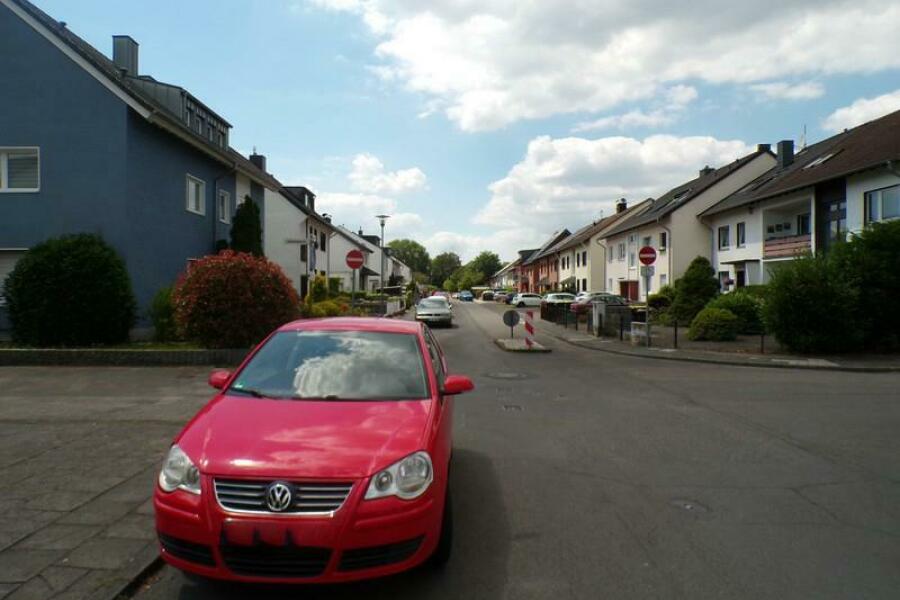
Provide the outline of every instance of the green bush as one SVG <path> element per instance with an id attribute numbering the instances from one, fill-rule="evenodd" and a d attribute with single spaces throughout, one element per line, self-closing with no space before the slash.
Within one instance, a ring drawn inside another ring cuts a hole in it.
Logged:
<path id="1" fill-rule="evenodd" d="M 728 341 L 735 340 L 738 332 L 739 318 L 728 310 L 717 308 L 703 308 L 695 317 L 691 323 L 688 335 L 689 339 L 699 341 Z"/>
<path id="2" fill-rule="evenodd" d="M 167 286 L 159 290 L 153 297 L 149 311 L 149 315 L 154 327 L 154 340 L 158 342 L 166 342 L 178 339 L 177 333 L 177 329 L 174 316 L 174 307 L 172 303 L 172 286 Z"/>
<path id="3" fill-rule="evenodd" d="M 763 316 L 767 330 L 771 331 L 785 348 L 791 351 L 804 353 L 821 352 L 845 352 L 862 348 L 864 338 L 857 322 L 859 315 L 859 290 L 849 285 L 834 260 L 829 257 L 809 256 L 796 259 L 772 271 L 766 300 L 763 306 Z"/>
<path id="4" fill-rule="evenodd" d="M 230 248 L 236 252 L 253 254 L 258 257 L 263 256 L 262 235 L 262 227 L 259 208 L 250 196 L 245 196 L 244 200 L 236 210 L 230 232 L 231 240 Z"/>
<path id="5" fill-rule="evenodd" d="M 328 290 L 329 296 L 335 297 L 341 294 L 342 288 L 342 279 L 337 277 L 329 277 L 328 280 Z"/>
<path id="6" fill-rule="evenodd" d="M 690 264 L 682 277 L 675 282 L 675 296 L 670 308 L 671 316 L 682 323 L 690 323 L 699 312 L 718 294 L 719 286 L 714 270 L 706 258 L 698 256 Z"/>
<path id="7" fill-rule="evenodd" d="M 761 311 L 762 303 L 759 299 L 750 293 L 742 291 L 743 287 L 733 292 L 719 296 L 711 301 L 706 308 L 715 308 L 727 310 L 734 314 L 739 319 L 738 332 L 744 334 L 758 334 L 764 331 Z"/>
<path id="8" fill-rule="evenodd" d="M 325 276 L 317 275 L 312 280 L 310 284 L 306 299 L 305 299 L 308 304 L 318 303 L 328 299 L 329 295 L 329 289 L 328 282 Z"/>
<path id="9" fill-rule="evenodd" d="M 670 307 L 675 297 L 675 291 L 673 287 L 669 285 L 666 285 L 660 288 L 659 292 L 649 295 L 647 302 L 649 307 L 658 311 L 664 311 Z"/>
<path id="10" fill-rule="evenodd" d="M 247 348 L 259 342 L 274 329 L 299 316 L 299 298 L 290 281 L 279 266 L 264 258 L 245 253 L 236 253 L 229 250 L 213 256 L 207 256 L 193 263 L 176 284 L 172 294 L 172 301 L 175 308 L 175 319 L 179 333 L 186 339 L 197 342 L 208 348 Z"/>
<path id="11" fill-rule="evenodd" d="M 5 281 L 4 288 L 14 343 L 33 346 L 86 346 L 98 344 L 113 344 L 127 341 L 130 328 L 135 324 L 136 303 L 124 261 L 99 235 L 79 234 L 50 239 L 32 248 L 21 258 Z"/>
<path id="12" fill-rule="evenodd" d="M 755 285 L 748 285 L 737 289 L 736 291 L 740 291 L 749 295 L 762 301 L 766 299 L 768 292 L 768 285 L 762 284 L 757 284 Z"/>

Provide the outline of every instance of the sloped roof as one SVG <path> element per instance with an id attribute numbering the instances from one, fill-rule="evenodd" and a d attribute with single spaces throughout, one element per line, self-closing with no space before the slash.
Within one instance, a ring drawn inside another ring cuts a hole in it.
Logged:
<path id="1" fill-rule="evenodd" d="M 582 243 L 588 240 L 598 233 L 613 226 L 617 223 L 632 216 L 637 215 L 650 206 L 650 200 L 645 200 L 620 212 L 591 223 L 581 228 L 570 236 L 562 240 L 548 250 L 548 254 L 562 251 Z"/>
<path id="2" fill-rule="evenodd" d="M 769 150 L 760 147 L 757 150 L 726 165 L 712 170 L 678 186 L 672 189 L 653 201 L 646 210 L 627 219 L 606 234 L 610 236 L 631 230 L 660 220 L 679 208 L 687 204 L 714 185 L 720 182 L 756 158 L 766 153 L 771 154 Z"/>
<path id="3" fill-rule="evenodd" d="M 900 110 L 845 131 L 807 147 L 796 154 L 792 163 L 783 168 L 774 167 L 746 186 L 703 212 L 700 216 L 708 216 L 841 177 L 882 165 L 887 161 L 900 160 Z"/>
<path id="4" fill-rule="evenodd" d="M 563 229 L 563 230 L 555 233 L 534 253 L 529 258 L 522 263 L 526 265 L 530 264 L 537 260 L 546 256 L 550 253 L 550 249 L 564 239 L 571 235 L 571 232 L 567 229 Z"/>

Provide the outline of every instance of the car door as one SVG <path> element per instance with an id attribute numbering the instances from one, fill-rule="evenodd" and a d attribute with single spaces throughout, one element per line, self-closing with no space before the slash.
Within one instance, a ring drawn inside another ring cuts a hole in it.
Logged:
<path id="1" fill-rule="evenodd" d="M 440 391 L 443 387 L 444 380 L 447 374 L 446 359 L 438 342 L 430 330 L 426 328 L 424 332 L 425 342 L 438 385 L 438 392 L 439 400 L 436 409 L 436 417 L 433 423 L 432 435 L 435 440 L 435 450 L 439 451 L 445 460 L 449 461 L 452 449 L 453 410 L 454 396 L 444 396 Z"/>

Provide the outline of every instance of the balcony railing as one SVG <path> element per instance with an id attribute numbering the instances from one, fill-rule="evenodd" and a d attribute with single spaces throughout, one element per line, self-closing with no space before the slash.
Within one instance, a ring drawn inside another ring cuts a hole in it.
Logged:
<path id="1" fill-rule="evenodd" d="M 811 235 L 798 235 L 778 238 L 764 241 L 764 259 L 783 258 L 792 258 L 811 250 Z"/>

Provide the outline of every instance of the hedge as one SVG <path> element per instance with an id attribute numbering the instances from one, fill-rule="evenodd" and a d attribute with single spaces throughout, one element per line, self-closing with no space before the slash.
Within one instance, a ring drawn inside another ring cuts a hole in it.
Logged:
<path id="1" fill-rule="evenodd" d="M 698 313 L 691 323 L 688 335 L 689 339 L 699 341 L 731 341 L 736 339 L 740 320 L 731 312 L 724 309 L 710 307 L 702 310 Z"/>

